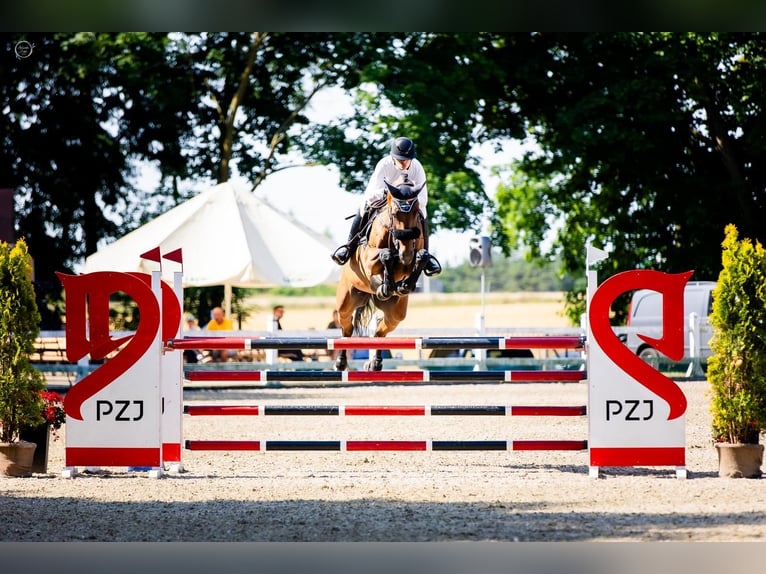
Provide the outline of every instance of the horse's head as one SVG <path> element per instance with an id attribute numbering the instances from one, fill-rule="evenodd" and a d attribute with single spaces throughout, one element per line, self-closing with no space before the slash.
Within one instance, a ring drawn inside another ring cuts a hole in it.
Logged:
<path id="1" fill-rule="evenodd" d="M 423 236 L 419 218 L 418 194 L 425 185 L 425 181 L 419 185 L 406 180 L 397 186 L 392 185 L 387 180 L 385 183 L 388 189 L 387 198 L 387 203 L 392 219 L 391 232 L 399 258 L 404 265 L 408 266 L 412 263 L 417 247 L 417 241 Z"/>

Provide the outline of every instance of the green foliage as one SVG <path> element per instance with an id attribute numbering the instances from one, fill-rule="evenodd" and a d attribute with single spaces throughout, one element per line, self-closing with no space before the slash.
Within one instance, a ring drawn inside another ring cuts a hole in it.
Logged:
<path id="1" fill-rule="evenodd" d="M 720 271 L 718 234 L 731 221 L 746 235 L 764 241 L 766 172 L 762 158 L 766 149 L 766 44 L 763 33 L 245 33 L 122 33 L 4 34 L 0 67 L 0 97 L 5 106 L 0 131 L 0 184 L 17 188 L 17 224 L 35 256 L 37 281 L 56 282 L 53 271 L 65 271 L 96 250 L 100 241 L 120 236 L 186 197 L 190 189 L 239 175 L 257 185 L 269 175 L 301 161 L 337 166 L 344 189 L 359 192 L 394 135 L 412 136 L 429 177 L 431 232 L 440 228 L 470 230 L 490 222 L 493 243 L 506 255 L 522 249 L 543 260 L 562 260 L 564 274 L 582 277 L 586 242 L 608 249 L 611 258 L 600 265 L 600 278 L 628 269 L 647 268 L 675 272 L 695 269 L 695 280 L 711 279 Z M 478 147 L 500 151 L 516 141 L 535 144 L 518 162 L 497 168 L 503 182 L 493 202 L 480 177 Z M 354 110 L 346 117 L 311 124 L 306 113 L 314 95 L 325 86 L 338 86 L 354 97 Z M 148 161 L 162 173 L 156 191 L 144 198 L 133 185 L 138 161 Z M 576 282 L 567 295 L 570 318 L 578 317 L 584 308 L 584 282 Z M 13 46 L 20 38 L 36 44 L 31 58 L 16 59 Z"/>
<path id="2" fill-rule="evenodd" d="M 505 58 L 519 65 L 509 67 L 509 104 L 514 103 L 529 136 L 540 147 L 509 167 L 498 195 L 499 211 L 513 248 L 520 243 L 547 256 L 560 255 L 566 271 L 574 276 L 583 273 L 586 242 L 608 249 L 611 257 L 600 266 L 600 280 L 625 269 L 648 268 L 671 272 L 695 270 L 695 280 L 713 279 L 720 269 L 718 237 L 725 224 L 733 221 L 748 236 L 764 239 L 766 172 L 763 168 L 766 96 L 762 82 L 766 68 L 766 56 L 762 34 L 696 33 L 593 33 L 589 34 L 514 34 L 509 40 Z M 584 307 L 584 285 L 568 297 L 568 303 Z"/>
<path id="3" fill-rule="evenodd" d="M 268 294 L 274 296 L 294 297 L 299 296 L 334 296 L 336 292 L 336 285 L 317 285 L 312 287 L 300 288 L 286 286 L 267 289 L 244 289 L 245 296 Z"/>
<path id="4" fill-rule="evenodd" d="M 555 263 L 538 263 L 516 258 L 494 257 L 491 266 L 484 268 L 485 278 L 485 289 L 489 292 L 528 292 L 551 291 L 565 291 L 572 282 L 567 279 L 562 279 L 559 275 L 559 266 Z M 445 267 L 439 276 L 439 280 L 443 283 L 444 291 L 449 293 L 468 292 L 478 293 L 481 288 L 481 268 L 473 267 L 466 262 L 454 267 Z"/>
<path id="5" fill-rule="evenodd" d="M 722 256 L 723 267 L 713 294 L 713 308 L 710 318 L 714 336 L 711 341 L 712 356 L 709 360 L 707 374 L 712 390 L 711 404 L 713 435 L 715 440 L 733 443 L 758 443 L 760 432 L 766 430 L 766 252 L 760 242 L 747 239 L 739 240 L 736 225 L 726 225 Z"/>
<path id="6" fill-rule="evenodd" d="M 43 423 L 41 412 L 43 406 L 41 394 L 45 389 L 44 376 L 31 365 L 30 355 L 34 350 L 34 342 L 39 333 L 40 316 L 37 307 L 31 277 L 31 261 L 25 241 L 19 240 L 12 249 L 8 243 L 0 242 L 0 442 L 13 442 L 18 440 L 20 429 L 24 426 L 34 426 Z"/>

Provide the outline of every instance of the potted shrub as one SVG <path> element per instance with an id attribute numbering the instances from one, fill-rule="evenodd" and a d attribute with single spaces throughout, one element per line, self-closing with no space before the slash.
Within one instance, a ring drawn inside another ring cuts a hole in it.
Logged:
<path id="1" fill-rule="evenodd" d="M 54 391 L 45 391 L 41 392 L 43 424 L 26 426 L 20 430 L 20 440 L 36 443 L 32 467 L 32 473 L 47 473 L 48 454 L 50 439 L 55 440 L 59 438 L 59 431 L 66 421 L 66 416 L 63 406 L 64 396 Z"/>
<path id="2" fill-rule="evenodd" d="M 722 252 L 722 266 L 717 285 L 713 292 L 713 305 L 710 320 L 713 330 L 711 345 L 712 355 L 709 360 L 707 374 L 711 391 L 712 432 L 719 458 L 719 476 L 760 478 L 764 447 L 760 442 L 760 434 L 766 427 L 766 251 L 761 244 L 745 238 L 739 240 L 737 228 L 731 224 L 726 226 Z"/>
<path id="3" fill-rule="evenodd" d="M 0 242 L 0 473 L 13 476 L 30 475 L 35 444 L 20 440 L 20 432 L 23 427 L 44 424 L 42 413 L 44 406 L 41 394 L 46 388 L 44 377 L 31 363 L 30 356 L 34 350 L 34 343 L 39 333 L 40 316 L 36 303 L 31 275 L 32 265 L 25 241 L 20 240 L 12 247 L 6 242 Z"/>

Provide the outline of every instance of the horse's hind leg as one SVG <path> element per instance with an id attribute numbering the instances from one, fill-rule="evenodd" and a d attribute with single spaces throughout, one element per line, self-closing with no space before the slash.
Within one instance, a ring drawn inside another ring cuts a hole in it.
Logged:
<path id="1" fill-rule="evenodd" d="M 383 311 L 383 318 L 377 325 L 375 337 L 384 337 L 395 329 L 406 317 L 408 301 L 408 296 L 401 296 L 377 303 L 379 308 Z"/>
<path id="2" fill-rule="evenodd" d="M 344 349 L 339 351 L 338 355 L 336 357 L 334 364 L 334 370 L 339 371 L 343 371 L 347 370 L 348 366 L 347 351 Z"/>
<path id="3" fill-rule="evenodd" d="M 336 297 L 336 307 L 338 311 L 339 321 L 343 337 L 350 337 L 353 333 L 353 319 L 356 309 L 360 306 L 365 304 L 369 295 L 359 291 L 351 287 L 342 287 L 339 284 Z M 342 371 L 348 368 L 347 350 L 340 350 L 334 364 L 334 370 Z"/>

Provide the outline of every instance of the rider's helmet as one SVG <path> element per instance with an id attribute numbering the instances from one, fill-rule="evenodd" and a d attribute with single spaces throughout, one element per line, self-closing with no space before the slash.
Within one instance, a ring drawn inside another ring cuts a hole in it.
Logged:
<path id="1" fill-rule="evenodd" d="M 391 148 L 391 155 L 395 158 L 401 160 L 410 160 L 416 158 L 415 145 L 412 140 L 406 137 L 398 137 L 393 142 Z"/>

